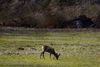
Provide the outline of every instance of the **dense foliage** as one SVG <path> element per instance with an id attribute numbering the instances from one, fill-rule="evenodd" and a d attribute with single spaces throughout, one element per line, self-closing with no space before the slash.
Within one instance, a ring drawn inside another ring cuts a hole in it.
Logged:
<path id="1" fill-rule="evenodd" d="M 74 23 L 70 21 L 76 18 L 81 15 L 85 15 L 90 18 L 96 23 L 96 27 L 100 27 L 100 23 L 98 22 L 100 22 L 99 17 L 100 19 L 100 7 L 99 9 L 100 4 L 100 0 L 0 0 L 0 26 L 9 26 L 26 27 L 43 28 L 70 28 L 68 27 L 72 28 L 74 27 Z"/>

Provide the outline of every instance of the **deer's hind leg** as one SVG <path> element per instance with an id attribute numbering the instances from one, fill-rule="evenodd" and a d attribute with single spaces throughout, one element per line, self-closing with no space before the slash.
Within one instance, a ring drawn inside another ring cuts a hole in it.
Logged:
<path id="1" fill-rule="evenodd" d="M 41 59 L 41 55 L 45 60 L 44 53 L 44 52 L 45 51 L 41 52 L 40 57 Z"/>

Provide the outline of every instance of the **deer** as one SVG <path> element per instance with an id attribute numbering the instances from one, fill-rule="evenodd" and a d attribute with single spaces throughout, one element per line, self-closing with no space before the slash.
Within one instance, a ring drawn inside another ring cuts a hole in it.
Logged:
<path id="1" fill-rule="evenodd" d="M 50 59 L 52 54 L 53 56 L 54 54 L 54 56 L 58 61 L 58 59 L 60 55 L 61 54 L 56 53 L 54 48 L 51 47 L 46 45 L 43 45 L 42 47 L 42 51 L 40 55 L 40 59 L 42 55 L 45 60 L 44 53 L 46 52 L 50 54 Z"/>

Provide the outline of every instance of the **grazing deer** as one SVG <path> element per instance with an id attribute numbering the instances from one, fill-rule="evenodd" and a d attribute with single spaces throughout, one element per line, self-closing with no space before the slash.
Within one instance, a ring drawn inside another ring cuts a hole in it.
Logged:
<path id="1" fill-rule="evenodd" d="M 44 59 L 44 53 L 46 52 L 50 53 L 50 57 L 51 59 L 51 54 L 55 56 L 57 60 L 58 60 L 58 59 L 60 55 L 61 54 L 56 53 L 54 49 L 54 48 L 51 47 L 46 45 L 43 45 L 42 47 L 42 51 L 40 55 L 40 59 L 42 55 Z"/>

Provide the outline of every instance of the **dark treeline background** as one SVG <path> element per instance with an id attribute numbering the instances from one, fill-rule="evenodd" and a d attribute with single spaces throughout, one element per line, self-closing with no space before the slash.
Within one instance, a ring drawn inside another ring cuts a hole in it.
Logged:
<path id="1" fill-rule="evenodd" d="M 93 23 L 94 21 L 96 25 L 95 28 L 100 28 L 100 0 L 0 0 L 0 26 L 8 26 L 21 27 L 25 27 L 42 28 L 74 28 L 75 26 L 73 22 L 70 22 L 74 19 L 81 15 L 84 15 L 92 19 Z"/>

